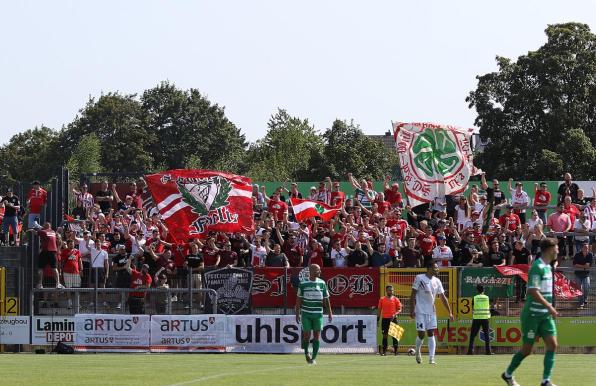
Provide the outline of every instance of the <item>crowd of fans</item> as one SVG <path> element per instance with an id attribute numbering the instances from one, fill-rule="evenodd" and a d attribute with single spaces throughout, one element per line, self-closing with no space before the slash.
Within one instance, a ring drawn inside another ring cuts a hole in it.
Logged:
<path id="1" fill-rule="evenodd" d="M 2 243 L 19 243 L 20 217 L 27 218 L 28 230 L 40 236 L 42 250 L 39 257 L 39 286 L 136 288 L 140 289 L 152 287 L 201 288 L 201 274 L 205 269 L 230 266 L 277 267 L 301 267 L 313 263 L 326 267 L 422 267 L 433 259 L 443 267 L 456 266 L 487 267 L 515 264 L 529 264 L 540 253 L 539 244 L 552 231 L 559 240 L 559 259 L 556 264 L 575 266 L 581 286 L 590 286 L 583 273 L 592 265 L 592 255 L 596 250 L 596 194 L 587 197 L 567 173 L 557 192 L 557 209 L 547 217 L 552 194 L 545 183 L 536 184 L 532 200 L 520 182 L 508 181 L 509 201 L 495 179 L 490 185 L 482 174 L 479 185 L 472 183 L 467 195 L 438 197 L 431 203 L 411 208 L 400 192 L 399 184 L 386 177 L 382 191 L 374 191 L 372 181 L 348 175 L 348 179 L 355 190 L 348 195 L 341 190 L 339 182 L 327 178 L 303 196 L 295 183 L 268 193 L 264 186 L 253 185 L 255 232 L 248 234 L 210 233 L 205 240 L 193 239 L 175 244 L 169 237 L 169 231 L 155 207 L 143 205 L 143 187 L 131 182 L 125 195 L 119 196 L 116 185 L 104 181 L 94 195 L 85 184 L 74 190 L 76 205 L 64 223 L 54 229 L 50 223 L 38 224 L 39 216 L 47 195 L 36 180 L 27 197 L 25 217 L 22 204 L 13 192 L 8 190 L 0 202 L 4 210 Z M 339 209 L 337 215 L 327 223 L 315 218 L 296 222 L 289 198 L 301 198 L 319 201 Z M 131 310 L 142 306 L 143 292 L 132 292 L 128 300 Z"/>

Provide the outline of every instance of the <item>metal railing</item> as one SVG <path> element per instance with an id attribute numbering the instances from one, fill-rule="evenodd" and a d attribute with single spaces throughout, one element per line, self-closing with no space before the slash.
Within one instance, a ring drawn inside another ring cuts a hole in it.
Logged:
<path id="1" fill-rule="evenodd" d="M 82 313 L 101 313 L 112 314 L 129 312 L 129 305 L 130 293 L 141 293 L 146 296 L 134 299 L 142 299 L 146 314 L 188 314 L 217 313 L 218 295 L 216 291 L 212 289 L 175 288 L 157 288 L 141 289 L 119 288 L 40 288 L 33 290 L 31 312 L 31 316 L 56 315 L 67 316 Z"/>

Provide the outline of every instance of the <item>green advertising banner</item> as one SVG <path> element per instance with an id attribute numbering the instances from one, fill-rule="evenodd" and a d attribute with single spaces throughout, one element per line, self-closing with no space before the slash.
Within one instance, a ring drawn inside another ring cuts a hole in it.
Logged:
<path id="1" fill-rule="evenodd" d="M 512 297 L 514 292 L 515 277 L 508 277 L 502 276 L 495 268 L 479 268 L 467 267 L 462 270 L 460 286 L 461 288 L 461 297 L 472 297 L 478 294 L 476 287 L 478 284 L 482 284 L 485 289 L 485 294 L 491 298 L 502 297 Z"/>
<path id="2" fill-rule="evenodd" d="M 596 317 L 560 317 L 555 320 L 557 327 L 558 346 L 575 347 L 596 347 Z M 521 325 L 518 317 L 493 317 L 490 321 L 490 337 L 492 346 L 520 346 L 522 342 Z M 446 319 L 440 319 L 438 323 L 438 327 L 435 334 L 438 344 L 444 346 L 462 346 L 467 347 L 469 340 L 472 320 L 468 319 L 451 322 L 448 328 Z M 401 347 L 415 345 L 416 330 L 414 320 L 410 318 L 398 318 L 397 322 L 405 331 L 400 342 Z M 483 346 L 485 337 L 481 331 L 475 341 L 475 346 Z M 539 341 L 538 346 L 543 344 Z M 381 336 L 379 334 L 379 343 Z"/>

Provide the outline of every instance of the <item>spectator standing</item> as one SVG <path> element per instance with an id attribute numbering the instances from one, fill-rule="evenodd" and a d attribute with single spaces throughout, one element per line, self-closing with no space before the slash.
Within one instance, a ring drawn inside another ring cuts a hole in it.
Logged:
<path id="1" fill-rule="evenodd" d="M 90 253 L 92 273 L 91 272 L 92 283 L 97 284 L 97 288 L 106 288 L 106 284 L 109 276 L 109 256 L 107 250 L 102 247 L 105 240 L 105 235 L 101 233 L 98 233 L 93 244 L 90 243 L 90 239 L 86 240 L 86 246 Z M 107 307 L 107 303 L 104 300 L 103 305 Z"/>
<path id="2" fill-rule="evenodd" d="M 529 231 L 533 232 L 536 226 L 539 225 L 543 226 L 546 221 L 546 219 L 544 220 L 540 217 L 539 212 L 537 209 L 533 209 L 531 213 L 531 215 L 527 222 Z"/>
<path id="3" fill-rule="evenodd" d="M 499 183 L 498 179 L 492 179 L 493 186 L 489 187 L 486 181 L 485 173 L 481 173 L 481 188 L 486 191 L 487 195 L 487 200 L 489 203 L 493 203 L 495 210 L 494 215 L 495 219 L 500 217 L 500 209 L 502 205 L 506 203 L 506 199 L 504 193 L 500 190 Z"/>
<path id="4" fill-rule="evenodd" d="M 419 268 L 423 266 L 423 260 L 422 256 L 420 252 L 416 247 L 416 240 L 413 236 L 407 239 L 407 243 L 406 247 L 401 250 L 402 262 L 402 268 Z"/>
<path id="5" fill-rule="evenodd" d="M 12 188 L 8 188 L 5 196 L 0 200 L 0 205 L 4 207 L 4 216 L 2 220 L 2 244 L 16 245 L 19 233 L 18 226 L 18 213 L 20 209 L 20 202 L 18 196 L 14 194 Z M 12 238 L 10 233 L 12 227 Z"/>
<path id="6" fill-rule="evenodd" d="M 327 177 L 327 180 L 319 182 L 319 187 L 317 192 L 316 201 L 322 202 L 328 205 L 330 204 L 330 191 L 328 190 L 327 181 L 331 181 L 329 177 Z"/>
<path id="7" fill-rule="evenodd" d="M 238 256 L 236 252 L 232 251 L 231 247 L 232 247 L 230 240 L 224 242 L 224 246 L 223 250 L 220 250 L 220 261 L 218 267 L 222 268 L 227 267 L 234 267 L 238 265 Z"/>
<path id="8" fill-rule="evenodd" d="M 130 288 L 130 283 L 131 277 L 127 267 L 129 264 L 129 257 L 126 252 L 125 246 L 122 244 L 118 244 L 116 247 L 116 252 L 112 258 L 112 264 L 110 269 L 113 273 L 115 277 L 115 288 Z M 123 304 L 119 301 L 116 307 L 116 309 L 120 310 Z"/>
<path id="9" fill-rule="evenodd" d="M 87 184 L 83 183 L 80 190 L 74 189 L 72 190 L 75 195 L 76 203 L 77 201 L 77 206 L 81 206 L 85 210 L 87 217 L 91 217 L 90 214 L 92 209 L 94 205 L 94 201 L 93 194 L 89 193 Z"/>
<path id="10" fill-rule="evenodd" d="M 573 260 L 573 264 L 575 268 L 575 273 L 576 280 L 582 291 L 579 301 L 579 308 L 584 308 L 587 302 L 590 290 L 590 271 L 593 261 L 593 255 L 590 251 L 590 247 L 587 242 L 581 245 L 581 250 L 577 253 L 576 253 Z"/>
<path id="11" fill-rule="evenodd" d="M 332 186 L 332 190 L 330 194 L 330 205 L 333 206 L 343 206 L 343 204 L 346 200 L 346 196 L 345 193 L 340 190 L 340 183 L 336 181 L 334 181 Z"/>
<path id="12" fill-rule="evenodd" d="M 100 183 L 100 188 L 95 195 L 95 200 L 99 205 L 102 213 L 108 214 L 112 207 L 112 203 L 114 198 L 112 191 L 108 189 L 108 182 L 105 180 Z"/>
<path id="13" fill-rule="evenodd" d="M 148 273 L 149 267 L 147 264 L 142 264 L 140 272 L 130 266 L 130 260 L 127 261 L 127 270 L 131 276 L 130 288 L 138 290 L 139 291 L 130 292 L 128 299 L 129 310 L 130 314 L 145 314 L 145 301 L 146 291 L 140 291 L 151 287 L 152 281 L 151 275 Z"/>
<path id="14" fill-rule="evenodd" d="M 387 268 L 393 266 L 393 260 L 390 254 L 386 252 L 387 248 L 386 243 L 381 243 L 377 245 L 378 250 L 374 250 L 369 239 L 367 242 L 367 247 L 370 258 L 370 267 L 383 267 Z"/>
<path id="15" fill-rule="evenodd" d="M 27 197 L 28 215 L 28 229 L 34 229 L 37 221 L 40 217 L 41 212 L 43 208 L 47 202 L 47 192 L 41 187 L 40 182 L 36 180 L 32 182 L 32 188 L 29 192 Z"/>
<path id="16" fill-rule="evenodd" d="M 442 235 L 437 236 L 438 244 L 433 250 L 433 255 L 432 253 L 433 258 L 439 266 L 446 267 L 450 267 L 453 259 L 453 253 L 449 246 L 446 245 L 446 237 Z"/>
<path id="17" fill-rule="evenodd" d="M 58 250 L 57 243 L 57 233 L 51 228 L 51 224 L 49 222 L 45 222 L 42 226 L 37 225 L 37 229 L 29 229 L 29 231 L 36 233 L 40 238 L 40 243 L 41 251 L 38 257 L 38 270 L 39 282 L 37 288 L 43 288 L 43 271 L 46 266 L 51 267 L 55 278 L 56 288 L 64 288 L 60 282 L 60 276 L 57 264 L 57 254 Z"/>
<path id="18" fill-rule="evenodd" d="M 289 268 L 290 266 L 289 262 L 285 254 L 281 251 L 281 247 L 279 244 L 275 244 L 271 250 L 267 244 L 266 245 L 267 252 L 266 265 L 268 267 L 282 267 Z"/>
<path id="19" fill-rule="evenodd" d="M 566 233 L 571 229 L 573 224 L 568 214 L 563 212 L 565 207 L 563 201 L 557 205 L 556 212 L 551 214 L 548 218 L 547 223 L 548 228 L 553 232 L 560 233 L 556 236 L 558 240 L 558 255 L 559 261 L 566 253 Z"/>
<path id="20" fill-rule="evenodd" d="M 566 197 L 570 197 L 573 202 L 577 201 L 579 187 L 576 183 L 572 181 L 572 177 L 570 173 L 565 173 L 564 177 L 564 181 L 559 187 L 557 192 L 558 194 L 557 202 L 562 203 Z"/>
<path id="21" fill-rule="evenodd" d="M 403 207 L 403 201 L 401 192 L 399 190 L 399 183 L 395 182 L 389 186 L 390 176 L 386 176 L 384 183 L 384 192 L 385 200 L 389 202 L 393 208 L 399 208 Z"/>
<path id="22" fill-rule="evenodd" d="M 547 185 L 544 181 L 539 184 L 541 185 L 535 184 L 535 188 L 534 205 L 537 212 L 538 216 L 542 221 L 544 223 L 546 223 L 546 215 L 547 207 L 550 203 L 552 198 L 550 193 L 547 188 Z M 530 228 L 533 229 L 533 227 Z"/>
<path id="23" fill-rule="evenodd" d="M 516 182 L 514 190 L 512 184 L 514 179 L 510 178 L 508 182 L 508 187 L 511 193 L 511 204 L 514 208 L 514 213 L 518 215 L 522 224 L 525 224 L 526 220 L 526 209 L 530 202 L 528 194 L 523 190 L 523 184 L 520 182 Z"/>
<path id="24" fill-rule="evenodd" d="M 368 267 L 368 261 L 369 263 L 368 255 L 362 248 L 361 242 L 351 237 L 351 238 L 354 243 L 354 248 L 345 247 L 349 254 L 347 259 L 347 263 L 348 267 L 355 267 L 357 268 Z"/>
<path id="25" fill-rule="evenodd" d="M 376 193 L 369 184 L 367 180 L 363 179 L 359 182 L 353 177 L 352 173 L 348 173 L 348 179 L 351 184 L 355 190 L 355 199 L 365 208 L 370 210 L 372 206 L 372 203 L 375 199 Z"/>
<path id="26" fill-rule="evenodd" d="M 66 242 L 66 248 L 61 250 L 60 257 L 64 286 L 67 288 L 77 288 L 81 287 L 81 278 L 83 267 L 81 257 L 79 252 L 75 247 L 74 239 L 68 239 Z M 72 308 L 71 294 L 67 293 L 67 299 L 68 309 Z"/>
<path id="27" fill-rule="evenodd" d="M 272 195 L 267 204 L 268 212 L 272 214 L 275 221 L 282 221 L 287 215 L 288 211 L 288 207 L 286 203 L 280 200 L 280 195 L 276 192 L 272 194 Z"/>
<path id="28" fill-rule="evenodd" d="M 574 237 L 575 253 L 580 252 L 581 248 L 585 243 L 589 243 L 590 239 L 587 233 L 590 231 L 591 225 L 590 221 L 586 217 L 584 212 L 580 212 L 579 217 L 575 219 L 573 230 L 576 233 L 580 233 L 579 235 L 575 235 Z"/>
<path id="29" fill-rule="evenodd" d="M 333 263 L 333 267 L 347 267 L 347 262 L 348 252 L 346 248 L 347 246 L 348 240 L 346 237 L 344 247 L 343 249 L 339 240 L 334 240 L 332 249 L 330 253 L 330 257 Z"/>

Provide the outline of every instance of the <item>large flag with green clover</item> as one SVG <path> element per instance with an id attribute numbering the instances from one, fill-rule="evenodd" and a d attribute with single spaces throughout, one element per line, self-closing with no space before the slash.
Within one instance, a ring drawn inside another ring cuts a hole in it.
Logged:
<path id="1" fill-rule="evenodd" d="M 395 142 L 404 180 L 404 186 L 410 205 L 415 206 L 430 202 L 435 198 L 447 195 L 456 195 L 464 192 L 466 188 L 470 177 L 481 173 L 481 170 L 474 167 L 470 139 L 471 135 L 477 133 L 477 129 L 463 129 L 458 127 L 428 123 L 409 123 L 393 122 Z"/>
<path id="2" fill-rule="evenodd" d="M 320 217 L 324 221 L 328 221 L 333 218 L 337 214 L 340 209 L 339 207 L 332 207 L 322 202 L 310 200 L 294 198 L 291 198 L 291 202 L 293 209 L 293 211 L 297 221 L 303 221 L 308 218 L 316 217 Z"/>

